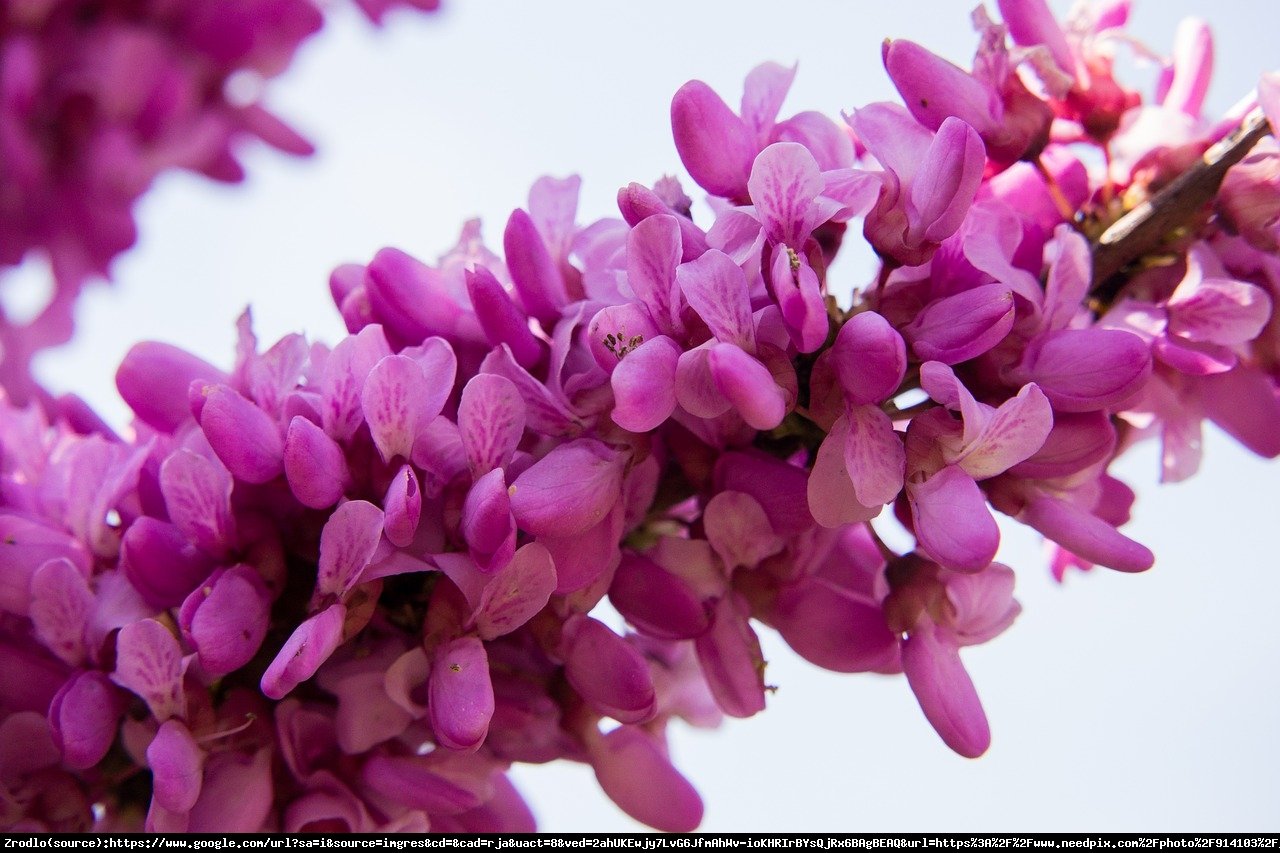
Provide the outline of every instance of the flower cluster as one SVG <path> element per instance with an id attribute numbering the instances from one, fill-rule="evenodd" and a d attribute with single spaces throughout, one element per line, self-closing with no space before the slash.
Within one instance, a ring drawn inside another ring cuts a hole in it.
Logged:
<path id="1" fill-rule="evenodd" d="M 769 690 L 757 627 L 771 627 L 803 658 L 832 671 L 904 674 L 929 723 L 957 754 L 981 756 L 992 736 L 959 650 L 998 636 L 1018 615 L 1013 570 L 997 562 L 997 510 L 1056 543 L 1055 571 L 1098 565 L 1133 573 L 1151 568 L 1153 553 L 1121 532 L 1135 494 L 1107 471 L 1120 451 L 1147 435 L 1161 437 L 1165 480 L 1193 474 L 1205 417 L 1263 456 L 1280 455 L 1277 437 L 1277 148 L 1268 138 L 1165 230 L 1158 248 L 1103 271 L 1095 248 L 1191 165 L 1224 144 L 1236 121 L 1213 125 L 1199 116 L 1210 54 L 1207 32 L 1184 29 L 1153 106 L 1112 78 L 1111 51 L 1125 12 L 1121 3 L 1061 28 L 1036 1 L 1001 3 L 1004 25 L 976 12 L 981 44 L 970 72 L 905 41 L 885 44 L 884 63 L 907 105 L 869 104 L 837 122 L 814 112 L 778 119 L 795 70 L 768 63 L 749 73 L 738 112 L 696 80 L 677 91 L 670 111 L 676 147 L 690 176 L 713 197 L 710 227 L 694 223 L 690 199 L 674 178 L 620 190 L 621 219 L 577 223 L 578 179 L 541 179 L 504 226 L 501 256 L 485 247 L 475 222 L 434 266 L 392 249 L 334 272 L 329 287 L 350 334 L 331 348 L 292 334 L 262 349 L 245 314 L 230 373 L 167 344 L 139 343 L 120 366 L 116 385 L 137 419 L 122 437 L 81 408 L 0 407 L 0 611 L 0 822 L 18 829 L 527 831 L 534 819 L 505 774 L 513 762 L 585 761 L 621 810 L 658 830 L 694 829 L 702 800 L 670 761 L 665 728 L 673 719 L 704 727 L 764 710 Z M 828 270 L 856 218 L 882 266 L 843 308 L 828 292 Z M 880 535 L 891 514 L 915 539 L 899 554 Z M 1280 84 L 1265 77 L 1258 99 L 1273 121 L 1280 118 Z"/>
<path id="2" fill-rule="evenodd" d="M 73 303 L 88 278 L 107 275 L 111 261 L 136 241 L 133 204 L 160 173 L 176 168 L 191 170 L 218 181 L 237 182 L 245 177 L 235 149 L 242 140 L 255 137 L 288 154 L 309 155 L 312 145 L 261 105 L 262 82 L 286 69 L 299 46 L 322 26 L 321 9 L 311 0 L 199 0 L 183 2 L 104 0 L 15 0 L 0 13 L 0 269 L 16 265 L 35 252 L 47 256 L 56 287 L 50 303 L 31 324 L 19 325 L 0 317 L 1 377 L 12 398 L 41 397 L 28 372 L 33 353 L 71 338 Z M 403 4 L 434 9 L 439 0 L 356 0 L 369 19 L 379 22 L 389 7 Z"/>

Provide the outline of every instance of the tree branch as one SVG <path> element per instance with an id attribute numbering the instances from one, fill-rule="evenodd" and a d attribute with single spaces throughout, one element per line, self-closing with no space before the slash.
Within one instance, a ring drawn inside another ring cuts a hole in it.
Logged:
<path id="1" fill-rule="evenodd" d="M 1184 226 L 1188 225 L 1217 194 L 1227 170 L 1244 158 L 1260 139 L 1272 131 L 1260 109 L 1255 109 L 1229 134 L 1206 151 L 1201 160 L 1154 195 L 1113 223 L 1099 238 L 1093 252 L 1093 294 L 1105 300 L 1113 298 L 1123 285 L 1125 278 L 1121 273 L 1128 264 L 1156 250 Z"/>

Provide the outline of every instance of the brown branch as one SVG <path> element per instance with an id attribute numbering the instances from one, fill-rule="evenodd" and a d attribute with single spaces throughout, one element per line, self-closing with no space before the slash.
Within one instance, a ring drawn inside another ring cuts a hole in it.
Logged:
<path id="1" fill-rule="evenodd" d="M 1121 273 L 1128 264 L 1160 248 L 1169 237 L 1188 225 L 1217 194 L 1227 170 L 1244 158 L 1260 139 L 1272 131 L 1261 110 L 1255 109 L 1232 132 L 1209 148 L 1198 162 L 1155 194 L 1112 224 L 1099 238 L 1093 252 L 1094 295 L 1106 300 L 1113 298 L 1125 282 Z"/>

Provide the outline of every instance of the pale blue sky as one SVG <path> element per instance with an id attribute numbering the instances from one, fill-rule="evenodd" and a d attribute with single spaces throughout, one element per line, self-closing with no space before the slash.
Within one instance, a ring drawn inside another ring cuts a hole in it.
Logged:
<path id="1" fill-rule="evenodd" d="M 117 287 L 94 289 L 79 307 L 79 341 L 40 362 L 41 376 L 57 390 L 77 391 L 121 420 L 110 379 L 122 353 L 140 337 L 174 341 L 218 363 L 230 363 L 235 315 L 251 301 L 264 340 L 296 329 L 333 341 L 342 331 L 326 291 L 327 272 L 339 262 L 366 259 L 385 244 L 431 259 L 451 245 L 464 218 L 482 215 L 491 245 L 499 246 L 506 215 L 540 174 L 584 176 L 583 219 L 612 214 L 617 187 L 680 171 L 667 124 L 669 97 L 684 80 L 700 76 L 736 104 L 745 71 L 764 59 L 801 63 L 785 113 L 816 108 L 829 114 L 893 95 L 878 61 L 883 36 L 905 36 L 966 62 L 974 43 L 964 2 L 902 2 L 880 6 L 858 0 L 794 2 L 522 2 L 518 0 L 446 0 L 447 12 L 433 19 L 401 15 L 381 33 L 342 10 L 272 91 L 271 104 L 319 143 L 320 155 L 306 162 L 250 150 L 248 186 L 224 189 L 184 175 L 164 179 L 140 207 L 143 242 L 117 265 Z M 1275 625 L 1280 581 L 1273 539 L 1280 484 L 1276 464 L 1260 462 L 1211 431 L 1203 475 L 1181 487 L 1157 487 L 1155 450 L 1145 447 L 1117 469 L 1141 494 L 1131 531 L 1160 557 L 1155 571 L 1136 578 L 1099 571 L 1058 586 L 1049 581 L 1038 539 L 1022 530 L 1008 534 L 1001 559 L 1017 568 L 1024 615 L 1003 638 L 965 654 L 995 730 L 993 748 L 977 763 L 953 757 L 929 729 L 903 680 L 818 672 L 766 635 L 770 681 L 781 686 L 764 715 L 713 732 L 676 731 L 673 753 L 708 802 L 704 828 L 727 830 L 1273 830 L 1280 826 L 1280 642 Z M 1250 89 L 1262 69 L 1280 66 L 1274 2 L 1220 2 L 1198 10 L 1216 26 L 1220 63 L 1209 106 L 1221 111 Z M 551 830 L 636 828 L 601 796 L 581 766 L 521 769 L 517 780 Z M 1147 0 L 1136 8 L 1134 30 L 1158 50 L 1167 50 L 1176 20 L 1196 4 Z M 864 279 L 861 258 L 837 268 L 847 287 Z"/>

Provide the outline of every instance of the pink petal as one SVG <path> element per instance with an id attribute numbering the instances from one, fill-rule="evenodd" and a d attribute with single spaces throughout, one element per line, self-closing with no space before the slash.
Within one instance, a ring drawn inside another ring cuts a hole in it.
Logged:
<path id="1" fill-rule="evenodd" d="M 311 788 L 303 795 L 291 801 L 285 810 L 282 826 L 283 831 L 291 833 L 336 831 L 355 832 L 372 831 L 372 822 L 359 798 L 335 779 L 329 784 Z"/>
<path id="2" fill-rule="evenodd" d="M 703 320 L 718 341 L 736 344 L 748 351 L 755 350 L 755 336 L 747 280 L 745 274 L 729 256 L 718 250 L 710 249 L 696 260 L 682 264 L 676 269 L 676 280 L 688 303 Z"/>
<path id="3" fill-rule="evenodd" d="M 249 483 L 265 483 L 277 477 L 282 471 L 283 444 L 278 427 L 268 414 L 234 390 L 224 385 L 211 385 L 203 388 L 204 403 L 199 414 L 200 425 L 213 450 L 236 478 Z"/>
<path id="4" fill-rule="evenodd" d="M 880 315 L 871 311 L 865 311 L 851 317 L 842 325 L 832 348 L 836 376 L 850 405 L 877 404 L 891 397 L 900 385 L 905 372 L 907 360 L 904 341 L 899 333 Z"/>
<path id="5" fill-rule="evenodd" d="M 151 768 L 153 800 L 169 811 L 179 813 L 189 812 L 198 800 L 203 780 L 204 753 L 198 745 L 185 725 L 181 721 L 171 719 L 162 724 L 146 751 L 147 765 Z"/>
<path id="6" fill-rule="evenodd" d="M 432 727 L 441 744 L 451 749 L 472 750 L 478 748 L 486 736 L 495 706 L 488 658 L 483 642 L 477 637 L 463 637 L 437 649 L 432 665 L 429 684 L 429 704 Z"/>
<path id="7" fill-rule="evenodd" d="M 912 632 L 902 646 L 902 664 L 909 683 L 926 717 L 947 745 L 963 757 L 975 758 L 983 754 L 990 745 L 990 730 L 977 693 L 959 658 L 958 647 L 940 635 L 936 628 L 926 620 Z"/>
<path id="8" fill-rule="evenodd" d="M 362 570 L 371 560 L 382 535 L 384 516 L 382 510 L 367 501 L 347 501 L 330 516 L 321 533 L 319 562 L 317 574 L 316 591 L 319 596 L 345 596 L 356 583 Z"/>
<path id="9" fill-rule="evenodd" d="M 848 431 L 843 445 L 844 463 L 852 484 L 855 499 L 861 506 L 876 507 L 893 501 L 902 489 L 906 463 L 906 456 L 902 438 L 894 429 L 889 416 L 874 405 L 849 406 L 847 417 Z"/>
<path id="10" fill-rule="evenodd" d="M 803 145 L 813 156 L 823 171 L 849 169 L 855 163 L 854 146 L 850 134 L 826 116 L 816 111 L 804 111 L 793 116 L 775 127 L 773 138 L 780 142 L 795 142 Z M 869 194 L 859 193 L 853 198 L 845 195 L 838 198 L 846 205 L 841 214 L 845 218 L 861 215 L 875 203 L 875 191 Z M 831 185 L 828 181 L 825 196 L 836 198 L 830 191 Z M 870 188 L 871 181 L 863 185 Z M 875 181 L 875 190 L 880 184 Z"/>
<path id="11" fill-rule="evenodd" d="M 627 302 L 623 304 L 607 306 L 595 313 L 590 323 L 588 333 L 591 352 L 601 370 L 611 372 L 619 361 L 647 341 L 659 336 L 659 329 L 651 319 L 648 311 L 639 303 Z"/>
<path id="12" fill-rule="evenodd" d="M 903 39 L 894 39 L 883 42 L 882 59 L 888 74 L 914 118 L 927 128 L 938 131 L 946 119 L 953 116 L 983 131 L 990 129 L 1002 108 L 996 91 L 980 82 L 975 77 L 916 43 Z"/>
<path id="13" fill-rule="evenodd" d="M 613 802 L 632 818 L 661 831 L 672 832 L 692 832 L 700 823 L 703 813 L 702 803 L 695 789 L 671 764 L 662 748 L 642 728 L 623 726 L 610 732 L 590 745 L 590 756 L 598 783 Z"/>
<path id="14" fill-rule="evenodd" d="M 419 431 L 439 413 L 439 406 L 432 412 L 426 404 L 433 397 L 439 397 L 419 364 L 412 359 L 401 355 L 392 355 L 381 360 L 371 371 L 361 396 L 362 410 L 382 459 L 388 462 L 397 457 L 408 459 L 411 455 L 414 441 Z"/>
<path id="15" fill-rule="evenodd" d="M 100 671 L 87 671 L 74 676 L 66 682 L 49 703 L 48 718 L 55 745 L 61 750 L 63 764 L 72 769 L 88 769 L 101 761 L 114 743 L 126 705 L 115 688 Z"/>
<path id="16" fill-rule="evenodd" d="M 526 406 L 526 424 L 529 429 L 549 435 L 562 435 L 580 432 L 576 416 L 568 407 L 563 398 L 555 394 L 516 362 L 509 348 L 504 344 L 492 351 L 483 361 L 480 368 L 480 373 L 495 373 L 503 376 L 515 384 Z"/>
<path id="17" fill-rule="evenodd" d="M 1068 225 L 1062 223 L 1054 230 L 1054 241 L 1045 248 L 1050 266 L 1044 296 L 1044 328 L 1049 329 L 1064 329 L 1080 309 L 1085 300 L 1092 281 L 1092 259 L 1088 241 L 1080 234 Z"/>
<path id="18" fill-rule="evenodd" d="M 695 417 L 709 419 L 719 417 L 732 409 L 731 403 L 719 389 L 711 371 L 710 360 L 711 348 L 717 344 L 710 342 L 680 354 L 677 362 L 675 392 L 679 406 Z"/>
<path id="19" fill-rule="evenodd" d="M 704 602 L 684 580 L 643 556 L 627 553 L 622 558 L 609 589 L 610 602 L 627 621 L 647 636 L 670 640 L 691 639 L 705 632 L 710 626 L 710 615 Z"/>
<path id="20" fill-rule="evenodd" d="M 1137 391 L 1150 375 L 1151 361 L 1148 349 L 1140 337 L 1123 330 L 1094 328 L 1079 330 L 1063 330 L 1048 335 L 1030 352 L 1026 370 L 1028 377 L 1038 385 L 1056 410 L 1070 412 L 1088 411 L 1110 407 L 1122 403 Z"/>
<path id="21" fill-rule="evenodd" d="M 787 246 L 780 244 L 774 247 L 774 258 L 770 275 L 773 292 L 783 316 L 791 340 L 801 352 L 814 352 L 824 344 L 828 335 L 830 322 L 820 283 L 814 270 L 805 257 L 798 255 Z"/>
<path id="22" fill-rule="evenodd" d="M 321 688 L 335 695 L 338 700 L 338 708 L 333 723 L 339 748 L 348 755 L 358 755 L 405 732 L 414 717 L 390 695 L 385 687 L 388 674 L 384 669 L 395 649 L 387 645 L 373 650 L 369 657 L 348 659 L 326 668 L 317 679 Z"/>
<path id="23" fill-rule="evenodd" d="M 311 678 L 342 641 L 342 630 L 348 610 L 342 603 L 336 603 L 301 623 L 293 632 L 262 676 L 260 686 L 263 693 L 269 698 L 278 700 L 293 690 L 298 684 Z"/>
<path id="24" fill-rule="evenodd" d="M 423 472 L 424 493 L 429 497 L 437 497 L 445 487 L 468 470 L 468 465 L 458 426 L 447 417 L 439 416 L 420 431 L 415 441 L 412 460 L 414 465 Z"/>
<path id="25" fill-rule="evenodd" d="M 977 132 L 959 118 L 949 117 L 943 121 L 911 184 L 908 214 L 911 235 L 921 241 L 940 243 L 957 230 L 971 206 L 982 179 L 986 163 L 985 147 Z"/>
<path id="26" fill-rule="evenodd" d="M 889 629 L 881 608 L 822 582 L 810 580 L 783 589 L 770 615 L 770 619 L 790 647 L 806 660 L 828 670 L 851 673 L 882 670 L 896 662 L 899 641 Z"/>
<path id="27" fill-rule="evenodd" d="M 86 652 L 84 634 L 89 615 L 96 602 L 83 574 L 66 558 L 58 558 L 44 563 L 31 577 L 30 608 L 29 614 L 37 637 L 44 646 L 69 665 L 78 667 L 84 660 Z"/>
<path id="28" fill-rule="evenodd" d="M 411 719 L 418 719 L 426 715 L 428 699 L 424 690 L 429 678 L 430 661 L 420 643 L 398 657 L 387 670 L 383 677 L 383 688 L 388 698 L 405 712 Z"/>
<path id="29" fill-rule="evenodd" d="M 401 345 L 418 343 L 431 336 L 442 335 L 473 339 L 479 337 L 479 329 L 474 326 L 474 316 L 453 298 L 441 272 L 394 248 L 384 248 L 377 252 L 367 267 L 366 289 L 373 314 L 385 325 L 387 333 Z"/>
<path id="30" fill-rule="evenodd" d="M 1013 598 L 1015 579 L 1013 571 L 1005 565 L 994 563 L 976 574 L 950 574 L 945 581 L 947 599 L 954 609 L 952 625 L 958 642 L 962 645 L 972 645 L 986 642 L 1000 634 L 1010 626 L 1020 611 L 1020 606 Z"/>
<path id="31" fill-rule="evenodd" d="M 935 135 L 915 120 L 905 108 L 895 103 L 877 102 L 856 110 L 850 122 L 858 138 L 885 169 L 895 177 L 895 187 L 899 184 L 909 185 L 928 154 Z"/>
<path id="32" fill-rule="evenodd" d="M 83 544 L 67 532 L 19 515 L 0 512 L 0 542 L 4 543 L 4 570 L 0 572 L 0 609 L 23 616 L 27 615 L 31 602 L 31 580 L 37 570 L 51 559 L 69 559 L 86 578 L 90 574 L 93 558 Z"/>
<path id="33" fill-rule="evenodd" d="M 503 467 L 509 463 L 522 437 L 525 425 L 525 406 L 518 390 L 511 381 L 497 374 L 480 374 L 469 380 L 463 390 L 458 411 L 458 423 L 462 445 L 466 453 L 473 478 L 479 478 L 495 468 Z"/>
<path id="34" fill-rule="evenodd" d="M 704 508 L 703 521 L 706 537 L 723 561 L 726 571 L 732 572 L 737 567 L 754 568 L 766 558 L 781 551 L 785 544 L 773 531 L 763 509 L 755 499 L 743 492 L 725 491 L 715 495 Z"/>
<path id="35" fill-rule="evenodd" d="M 850 523 L 869 520 L 879 514 L 881 506 L 866 507 L 858 501 L 847 465 L 845 449 L 850 433 L 849 419 L 843 414 L 833 425 L 829 433 L 820 446 L 808 479 L 807 492 L 808 509 L 814 519 L 823 527 L 834 528 Z"/>
<path id="36" fill-rule="evenodd" d="M 152 619 L 144 619 L 122 628 L 117 636 L 116 665 L 112 680 L 144 699 L 156 719 L 162 722 L 173 716 L 186 716 L 186 701 L 182 681 L 186 666 L 176 639 L 164 626 Z"/>
<path id="37" fill-rule="evenodd" d="M 462 831 L 468 833 L 532 833 L 537 830 L 534 815 L 507 776 L 499 774 L 493 778 L 494 794 L 482 805 L 456 817 Z"/>
<path id="38" fill-rule="evenodd" d="M 1280 125 L 1280 72 L 1268 72 L 1261 75 L 1257 88 L 1259 105 L 1262 109 L 1272 129 Z"/>
<path id="39" fill-rule="evenodd" d="M 488 640 L 510 633 L 525 624 L 545 606 L 556 588 L 557 578 L 555 567 L 550 554 L 543 545 L 535 542 L 522 546 L 509 562 L 498 571 L 483 588 L 474 618 L 476 629 L 482 639 Z"/>
<path id="40" fill-rule="evenodd" d="M 910 501 L 914 531 L 921 546 L 933 560 L 945 567 L 958 571 L 978 571 L 990 564 L 999 545 L 999 530 L 987 506 L 985 495 L 970 476 L 956 464 L 945 467 L 919 484 L 908 481 L 907 492 Z"/>
<path id="41" fill-rule="evenodd" d="M 681 350 L 675 342 L 664 335 L 646 341 L 619 362 L 611 375 L 611 384 L 615 399 L 615 406 L 611 416 L 615 423 L 630 432 L 641 433 L 655 429 L 670 417 L 676 406 L 676 377 Z"/>
<path id="42" fill-rule="evenodd" d="M 1091 412 L 1078 414 L 1060 413 L 1055 415 L 1052 428 L 1039 450 L 1009 470 L 1016 476 L 1031 479 L 1050 479 L 1077 473 L 1111 456 L 1116 444 L 1116 432 L 1105 412 Z"/>
<path id="43" fill-rule="evenodd" d="M 284 470 L 292 492 L 303 505 L 315 509 L 324 509 L 336 503 L 342 497 L 349 479 L 347 464 L 341 447 L 320 428 L 306 418 L 299 415 L 292 419 L 286 436 L 283 453 Z"/>
<path id="44" fill-rule="evenodd" d="M 708 355 L 708 365 L 716 387 L 749 426 L 759 430 L 768 430 L 777 427 L 785 417 L 788 408 L 786 396 L 777 385 L 771 372 L 759 361 L 733 343 L 720 343 L 711 348 Z"/>
<path id="45" fill-rule="evenodd" d="M 682 255 L 681 232 L 677 216 L 662 214 L 649 217 L 634 225 L 627 237 L 627 281 L 636 297 L 645 305 L 653 322 L 666 334 L 678 334 L 683 331 L 680 319 L 680 295 L 675 283 L 675 274 Z"/>
<path id="46" fill-rule="evenodd" d="M 747 195 L 747 179 L 750 166 L 757 150 L 751 129 L 703 82 L 695 80 L 687 83 L 676 92 L 671 105 L 671 124 L 677 150 L 686 169 L 697 183 L 712 194 L 728 198 L 744 199 Z"/>
<path id="47" fill-rule="evenodd" d="M 619 542 L 623 533 L 624 507 L 620 501 L 597 524 L 578 534 L 561 536 L 539 535 L 538 540 L 551 554 L 556 568 L 557 580 L 556 593 L 564 595 L 585 589 L 613 572 L 620 559 Z"/>
<path id="48" fill-rule="evenodd" d="M 765 235 L 760 220 L 752 213 L 752 208 L 731 207 L 719 212 L 712 227 L 706 237 L 710 246 L 724 252 L 736 263 L 742 266 L 755 262 L 761 257 L 765 242 Z"/>
<path id="49" fill-rule="evenodd" d="M 973 358 L 989 350 L 1002 340 L 1012 328 L 1014 319 L 1014 304 L 1012 294 L 1007 286 L 998 283 L 981 286 L 933 301 L 902 331 L 920 360 L 934 360 L 949 364 L 956 364 Z"/>
<path id="50" fill-rule="evenodd" d="M 162 432 L 173 432 L 191 416 L 186 394 L 191 383 L 198 380 L 212 383 L 229 381 L 225 373 L 201 359 L 174 346 L 155 342 L 143 342 L 133 346 L 125 356 L 116 374 L 116 386 L 124 400 L 142 421 Z"/>
<path id="51" fill-rule="evenodd" d="M 786 538 L 812 529 L 812 518 L 806 505 L 808 479 L 803 469 L 764 454 L 729 452 L 723 454 L 716 462 L 714 472 L 714 486 L 720 490 L 740 491 L 751 495 L 762 506 L 775 533 Z"/>
<path id="52" fill-rule="evenodd" d="M 211 460 L 185 449 L 180 449 L 166 459 L 160 469 L 160 484 L 171 520 L 188 540 L 205 553 L 215 557 L 224 555 L 235 540 L 235 527 L 230 502 L 233 483 L 231 475 L 220 462 Z"/>
<path id="53" fill-rule="evenodd" d="M 755 159 L 748 184 L 750 195 L 770 240 L 797 247 L 819 223 L 810 221 L 810 209 L 814 200 L 824 188 L 818 165 L 813 156 L 803 145 L 790 142 L 780 142 L 766 147 Z"/>
<path id="54" fill-rule="evenodd" d="M 638 723 L 650 719 L 656 710 L 656 697 L 652 677 L 647 663 L 635 646 L 617 635 L 602 623 L 590 617 L 582 617 L 565 626 L 565 674 L 570 684 L 596 711 L 624 723 Z"/>
<path id="55" fill-rule="evenodd" d="M 681 251 L 680 260 L 687 261 L 698 257 L 708 248 L 707 237 L 688 217 L 681 215 L 651 189 L 634 182 L 619 190 L 617 198 L 620 211 L 627 224 L 634 227 L 649 217 L 674 213 L 681 237 Z"/>
<path id="56" fill-rule="evenodd" d="M 321 411 L 325 431 L 337 441 L 348 441 L 363 421 L 362 394 L 371 371 L 381 359 L 391 354 L 390 347 L 381 326 L 371 325 L 365 327 L 357 334 L 344 339 L 336 345 L 325 361 L 324 376 L 321 386 L 322 400 Z"/>
<path id="57" fill-rule="evenodd" d="M 421 518 L 422 504 L 422 494 L 416 472 L 409 464 L 404 464 L 390 483 L 384 501 L 384 531 L 388 540 L 394 545 L 401 548 L 408 547 L 413 541 Z"/>
<path id="58" fill-rule="evenodd" d="M 1065 501 L 1046 496 L 1040 496 L 1033 499 L 1018 516 L 1019 520 L 1076 554 L 1094 563 L 1125 572 L 1138 572 L 1148 570 L 1154 563 L 1154 555 L 1147 548 L 1123 535 L 1104 520 Z"/>
<path id="59" fill-rule="evenodd" d="M 529 328 L 528 318 L 512 300 L 500 282 L 484 266 L 478 266 L 473 270 L 465 270 L 468 297 L 476 313 L 477 319 L 489 342 L 495 346 L 505 343 L 510 349 L 517 362 L 527 368 L 531 368 L 541 360 L 546 347 L 533 334 Z"/>
<path id="60" fill-rule="evenodd" d="M 1199 382 L 1206 413 L 1217 425 L 1256 454 L 1270 458 L 1280 455 L 1280 431 L 1274 427 L 1280 420 L 1280 399 L 1275 395 L 1273 381 L 1259 369 L 1242 365 L 1228 372 L 1204 378 Z"/>
<path id="61" fill-rule="evenodd" d="M 762 145 L 766 142 L 777 115 L 794 79 L 796 66 L 788 68 L 773 62 L 765 62 L 752 69 L 745 79 L 740 112 L 743 121 L 754 133 L 758 142 Z"/>
<path id="62" fill-rule="evenodd" d="M 491 790 L 490 773 L 477 774 L 471 767 L 486 765 L 452 766 L 449 762 L 454 754 L 439 757 L 438 752 L 425 757 L 374 755 L 365 762 L 360 772 L 361 784 L 377 795 L 406 806 L 423 809 L 433 815 L 455 815 L 480 806 L 489 798 Z"/>
<path id="63" fill-rule="evenodd" d="M 748 604 L 736 593 L 730 592 L 717 603 L 711 629 L 694 640 L 699 664 L 718 705 L 727 715 L 746 718 L 765 709 L 765 687 L 763 679 L 765 663 L 757 635 L 750 625 Z"/>
<path id="64" fill-rule="evenodd" d="M 1223 278 L 1204 278 L 1194 290 L 1187 291 L 1180 285 L 1168 302 L 1170 332 L 1192 341 L 1230 345 L 1246 343 L 1259 335 L 1271 316 L 1272 300 L 1262 289 L 1246 282 Z"/>
<path id="65" fill-rule="evenodd" d="M 1213 41 L 1211 32 L 1206 22 L 1193 18 L 1184 18 L 1176 29 L 1170 67 L 1166 68 L 1158 84 L 1156 100 L 1165 108 L 1178 111 L 1193 117 L 1199 116 L 1208 89 L 1213 67 Z"/>
<path id="66" fill-rule="evenodd" d="M 593 439 L 577 439 L 554 449 L 519 476 L 513 485 L 511 508 L 521 528 L 535 535 L 570 536 L 583 532 L 602 520 L 621 495 L 623 458 L 604 444 Z"/>
<path id="67" fill-rule="evenodd" d="M 986 422 L 976 440 L 969 447 L 958 464 L 976 480 L 986 479 L 1002 472 L 1030 457 L 1042 447 L 1053 426 L 1053 412 L 1045 395 L 1033 384 L 1028 384 L 1013 398 L 1004 402 Z"/>
<path id="68" fill-rule="evenodd" d="M 190 814 L 189 831 L 207 833 L 244 833 L 261 831 L 273 806 L 274 796 L 272 780 L 272 748 L 265 746 L 251 755 L 233 750 L 214 753 L 207 761 L 200 796 Z"/>
<path id="69" fill-rule="evenodd" d="M 270 592 L 257 571 L 249 566 L 241 564 L 217 572 L 192 592 L 181 608 L 179 622 L 184 636 L 196 650 L 202 667 L 211 675 L 225 675 L 245 665 L 254 657 L 267 632 L 271 601 Z"/>
<path id="70" fill-rule="evenodd" d="M 61 757 L 59 748 L 54 742 L 49 722 L 44 715 L 31 711 L 21 711 L 8 713 L 0 723 L 0 775 L 9 785 L 14 780 L 56 765 Z"/>
<path id="71" fill-rule="evenodd" d="M 509 217 L 504 235 L 504 249 L 507 266 L 517 293 L 526 312 L 549 329 L 559 316 L 561 310 L 569 301 L 565 281 L 557 263 L 548 250 L 531 217 L 523 209 L 515 209 Z"/>
<path id="72" fill-rule="evenodd" d="M 512 512 L 511 496 L 502 469 L 494 469 L 478 479 L 467 493 L 462 510 L 461 529 L 473 559 L 482 572 L 488 572 L 506 563 L 515 551 L 516 527 Z"/>
<path id="73" fill-rule="evenodd" d="M 1061 71 L 1074 76 L 1076 72 L 1076 63 L 1062 28 L 1045 0 L 997 0 L 997 5 L 1012 38 L 1019 45 L 1030 47 L 1043 45 L 1047 47 Z"/>

